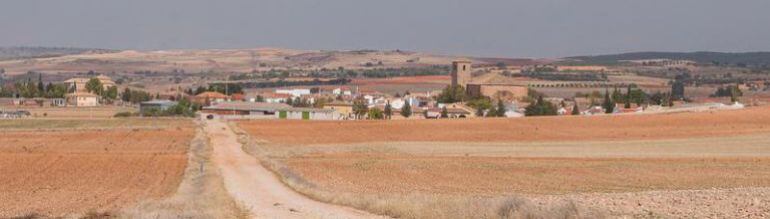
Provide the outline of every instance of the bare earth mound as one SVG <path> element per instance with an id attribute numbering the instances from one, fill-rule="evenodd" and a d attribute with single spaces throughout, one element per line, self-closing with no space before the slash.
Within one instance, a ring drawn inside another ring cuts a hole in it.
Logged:
<path id="1" fill-rule="evenodd" d="M 118 129 L 67 131 L 14 131 L 6 128 L 0 134 L 0 179 L 0 217 L 7 217 L 34 214 L 53 216 L 78 215 L 90 212 L 113 211 L 144 199 L 160 198 L 175 191 L 180 181 L 187 161 L 186 152 L 194 133 L 187 123 L 174 122 L 179 126 L 166 126 L 159 129 Z"/>

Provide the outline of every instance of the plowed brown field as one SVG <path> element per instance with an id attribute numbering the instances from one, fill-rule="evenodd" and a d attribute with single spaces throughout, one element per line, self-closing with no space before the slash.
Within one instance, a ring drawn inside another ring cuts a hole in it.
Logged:
<path id="1" fill-rule="evenodd" d="M 244 130 L 257 137 L 277 144 L 339 144 L 373 142 L 418 141 L 471 142 L 516 142 L 551 141 L 644 140 L 724 136 L 728 136 L 770 132 L 770 106 L 743 110 L 655 115 L 578 117 L 551 117 L 512 119 L 439 120 L 358 121 L 288 121 L 270 120 L 241 122 L 241 126 Z"/>
<path id="2" fill-rule="evenodd" d="M 116 210 L 144 199 L 160 198 L 173 192 L 179 184 L 187 161 L 186 152 L 194 133 L 192 126 L 189 122 L 173 122 L 174 126 L 168 126 L 157 129 L 138 128 L 134 129 L 116 129 L 53 131 L 36 131 L 0 129 L 0 203 L 0 218 L 33 214 L 52 216 L 78 215 L 90 212 L 100 212 Z"/>
<path id="3" fill-rule="evenodd" d="M 353 154 L 336 154 L 291 158 L 284 161 L 289 167 L 314 183 L 335 192 L 348 192 L 364 194 L 403 195 L 418 193 L 448 195 L 465 195 L 469 194 L 486 196 L 526 194 L 559 194 L 593 192 L 624 192 L 666 190 L 727 188 L 758 187 L 770 187 L 770 158 L 755 158 L 751 159 L 739 158 L 668 158 L 628 159 L 606 158 L 539 158 L 461 157 L 410 156 L 398 155 L 384 156 Z"/>
<path id="4" fill-rule="evenodd" d="M 601 208 L 614 217 L 642 216 L 683 217 L 741 217 L 762 218 L 770 214 L 770 200 L 765 192 L 770 184 L 770 107 L 758 107 L 743 110 L 653 115 L 500 119 L 370 121 L 243 121 L 238 124 L 257 141 L 251 145 L 278 163 L 278 172 L 297 189 L 319 199 L 358 207 L 393 216 L 442 217 L 474 217 L 479 212 L 497 212 L 493 205 L 472 207 L 469 203 L 480 203 L 478 198 L 517 196 L 529 197 L 540 206 L 553 205 L 564 199 L 573 199 L 579 208 Z M 656 200 L 666 200 L 666 204 L 655 204 Z M 685 193 L 697 194 L 684 197 Z"/>

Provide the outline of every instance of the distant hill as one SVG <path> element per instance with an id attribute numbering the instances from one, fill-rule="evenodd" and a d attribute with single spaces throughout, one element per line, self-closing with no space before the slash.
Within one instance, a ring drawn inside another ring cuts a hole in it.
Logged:
<path id="1" fill-rule="evenodd" d="M 92 52 L 97 53 L 113 52 L 115 51 L 103 49 L 83 48 L 52 47 L 0 47 L 0 60 L 24 59 L 31 58 L 35 58 L 56 57 L 66 55 L 70 55 L 88 53 Z"/>
<path id="2" fill-rule="evenodd" d="M 298 70 L 343 69 L 351 70 L 360 69 L 416 68 L 450 65 L 452 61 L 460 59 L 473 61 L 474 65 L 494 65 L 498 63 L 513 65 L 536 64 L 541 62 L 528 59 L 480 58 L 461 56 L 452 56 L 396 50 L 392 51 L 363 50 L 341 51 L 303 50 L 277 48 L 227 49 L 199 49 L 140 51 L 127 50 L 110 52 L 98 52 L 107 50 L 73 49 L 65 48 L 16 48 L 14 49 L 5 49 L 6 57 L 16 57 L 12 59 L 0 60 L 0 69 L 5 69 L 8 75 L 16 75 L 31 71 L 49 73 L 86 72 L 90 71 L 126 73 L 137 72 L 157 72 L 161 73 L 184 72 L 188 73 L 213 72 L 242 72 L 281 70 L 285 69 Z M 39 57 L 27 58 L 31 56 Z"/>
<path id="3" fill-rule="evenodd" d="M 663 59 L 690 60 L 703 64 L 735 65 L 742 66 L 758 66 L 765 67 L 770 66 L 770 52 L 757 52 L 735 53 L 709 52 L 691 52 L 687 53 L 677 52 L 636 52 L 634 53 L 628 53 L 607 55 L 589 56 L 579 56 L 566 58 L 566 62 L 571 62 L 591 64 L 610 64 L 617 63 L 623 60 Z"/>

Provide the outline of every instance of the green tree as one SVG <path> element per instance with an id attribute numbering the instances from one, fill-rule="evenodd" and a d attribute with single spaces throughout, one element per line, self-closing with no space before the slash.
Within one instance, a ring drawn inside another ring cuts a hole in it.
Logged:
<path id="1" fill-rule="evenodd" d="M 542 96 L 539 96 L 534 103 L 532 103 L 528 106 L 525 109 L 525 115 L 528 116 L 542 116 L 557 115 L 557 111 L 556 106 L 549 102 L 544 100 Z"/>
<path id="2" fill-rule="evenodd" d="M 469 100 L 466 104 L 468 106 L 476 109 L 476 112 L 477 116 L 484 116 L 484 112 L 492 108 L 492 102 L 490 98 L 488 97 L 479 97 L 481 98 L 477 98 Z M 481 112 L 480 114 L 478 113 Z"/>
<path id="3" fill-rule="evenodd" d="M 410 101 L 405 101 L 405 102 L 401 110 L 401 115 L 406 118 L 410 117 L 412 115 L 412 111 L 411 106 L 409 102 Z"/>
<path id="4" fill-rule="evenodd" d="M 364 117 L 363 116 L 367 114 L 369 110 L 367 104 L 366 104 L 364 99 L 360 98 L 356 100 L 355 100 L 353 104 L 353 109 L 355 116 L 356 114 L 356 119 L 360 119 Z"/>
<path id="5" fill-rule="evenodd" d="M 440 103 L 451 103 L 462 102 L 466 100 L 465 89 L 461 86 L 457 85 L 453 86 L 449 85 L 437 96 L 437 101 Z"/>
<path id="6" fill-rule="evenodd" d="M 118 90 L 116 86 L 112 86 L 107 89 L 102 96 L 107 99 L 112 100 L 116 100 L 118 96 Z"/>
<path id="7" fill-rule="evenodd" d="M 96 78 L 92 78 L 86 83 L 86 87 L 87 91 L 95 94 L 100 95 L 103 93 L 104 89 L 102 84 L 100 80 Z"/>
<path id="8" fill-rule="evenodd" d="M 384 109 L 384 114 L 387 119 L 391 119 L 392 117 L 393 112 L 392 111 L 392 107 L 389 101 L 388 101 L 385 106 Z"/>
<path id="9" fill-rule="evenodd" d="M 370 110 L 369 108 L 368 115 L 369 119 L 373 119 L 380 120 L 385 118 L 384 115 L 383 111 L 378 108 L 371 108 Z"/>

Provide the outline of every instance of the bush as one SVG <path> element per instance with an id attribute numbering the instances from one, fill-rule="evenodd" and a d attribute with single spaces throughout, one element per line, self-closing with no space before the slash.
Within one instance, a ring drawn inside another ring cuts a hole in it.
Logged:
<path id="1" fill-rule="evenodd" d="M 124 118 L 133 116 L 134 114 L 130 112 L 119 112 L 114 115 L 114 117 L 119 118 Z"/>
<path id="2" fill-rule="evenodd" d="M 557 115 L 557 111 L 556 106 L 555 107 L 552 103 L 543 100 L 542 96 L 538 97 L 538 98 L 535 103 L 533 103 L 526 107 L 525 115 L 528 116 L 542 116 Z"/>

